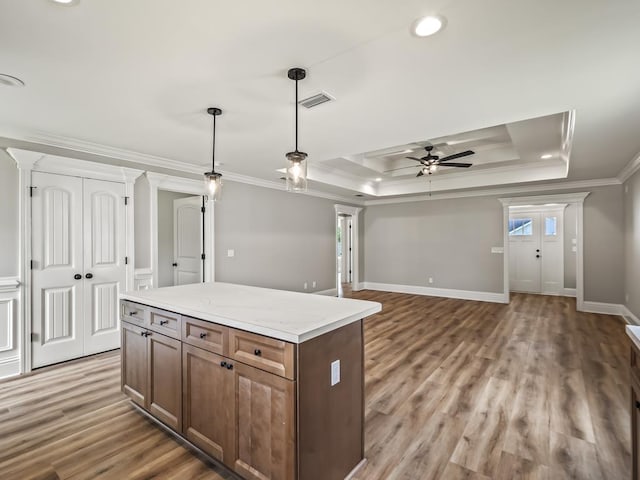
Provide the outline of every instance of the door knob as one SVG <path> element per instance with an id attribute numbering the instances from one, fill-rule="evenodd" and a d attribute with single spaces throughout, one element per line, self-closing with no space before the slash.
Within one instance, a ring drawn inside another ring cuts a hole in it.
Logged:
<path id="1" fill-rule="evenodd" d="M 74 277 L 75 280 L 79 280 L 82 279 L 82 275 L 80 274 L 75 274 Z"/>
<path id="2" fill-rule="evenodd" d="M 226 367 L 228 370 L 232 370 L 233 368 L 233 364 L 228 363 L 226 366 Z"/>
<path id="3" fill-rule="evenodd" d="M 540 255 L 538 254 L 537 253 L 536 258 L 540 258 Z"/>
<path id="4" fill-rule="evenodd" d="M 535 251 L 539 253 L 541 251 L 539 249 L 535 249 L 537 250 Z"/>
<path id="5" fill-rule="evenodd" d="M 174 267 L 177 267 L 178 265 L 178 263 L 174 263 L 176 262 L 172 263 L 173 268 Z"/>
<path id="6" fill-rule="evenodd" d="M 85 276 L 85 278 L 89 279 L 93 278 L 93 274 L 91 273 L 87 273 Z"/>

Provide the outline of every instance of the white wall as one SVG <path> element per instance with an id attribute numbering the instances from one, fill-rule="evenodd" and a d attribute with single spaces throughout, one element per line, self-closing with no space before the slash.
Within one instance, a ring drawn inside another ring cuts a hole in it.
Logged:
<path id="1" fill-rule="evenodd" d="M 636 317 L 640 318 L 640 170 L 625 182 L 624 203 L 625 233 L 624 252 L 625 252 L 624 275 L 624 289 L 626 296 L 625 305 Z"/>
<path id="2" fill-rule="evenodd" d="M 18 172 L 15 162 L 4 150 L 0 149 L 0 245 L 2 249 L 0 256 L 0 277 L 14 277 L 18 275 L 18 244 L 19 240 L 18 235 L 19 223 L 18 200 L 18 191 L 19 187 Z"/>
<path id="3" fill-rule="evenodd" d="M 564 214 L 564 251 L 563 255 L 564 259 L 564 288 L 576 288 L 576 254 L 573 250 L 574 245 L 572 241 L 573 239 L 577 239 L 577 208 L 575 204 L 569 204 L 566 208 Z"/>
<path id="4" fill-rule="evenodd" d="M 150 230 L 151 226 L 150 219 L 150 186 L 147 178 L 144 174 L 136 179 L 134 187 L 134 224 L 135 246 L 135 269 L 146 269 L 151 268 L 152 264 L 150 253 L 150 247 L 151 235 Z"/>

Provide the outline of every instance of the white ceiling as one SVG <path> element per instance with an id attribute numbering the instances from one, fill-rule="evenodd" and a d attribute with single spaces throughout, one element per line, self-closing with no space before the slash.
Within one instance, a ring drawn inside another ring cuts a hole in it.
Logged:
<path id="1" fill-rule="evenodd" d="M 207 168 L 211 149 L 211 117 L 204 112 L 208 106 L 219 106 L 225 113 L 219 118 L 216 156 L 224 172 L 278 181 L 285 154 L 293 145 L 293 83 L 286 78 L 286 70 L 294 65 L 308 68 L 308 76 L 300 85 L 302 98 L 325 90 L 337 100 L 310 110 L 301 109 L 301 149 L 309 153 L 311 171 L 361 154 L 574 110 L 575 129 L 568 181 L 614 177 L 640 150 L 640 64 L 637 60 L 637 47 L 640 43 L 640 3 L 636 0 L 544 0 L 517 2 L 512 0 L 406 1 L 376 0 L 294 0 L 233 2 L 218 0 L 82 0 L 74 7 L 59 6 L 47 0 L 0 0 L 0 73 L 17 76 L 27 84 L 24 88 L 0 87 L 0 135 L 101 153 L 108 147 L 138 152 L 153 162 L 154 156 Z M 408 28 L 417 17 L 435 12 L 447 17 L 447 27 L 436 36 L 421 39 L 411 35 Z M 313 183 L 314 189 L 353 194 L 358 188 L 341 186 L 320 175 Z M 353 161 L 345 169 L 345 178 L 366 180 Z M 398 190 L 385 190 L 386 179 L 370 194 L 391 195 Z M 538 135 L 525 129 L 523 138 Z M 471 170 L 446 176 L 471 175 Z"/>

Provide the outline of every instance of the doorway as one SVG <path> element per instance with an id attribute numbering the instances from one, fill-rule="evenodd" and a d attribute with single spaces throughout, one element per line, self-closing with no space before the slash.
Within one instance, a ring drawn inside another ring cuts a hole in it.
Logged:
<path id="1" fill-rule="evenodd" d="M 158 190 L 157 230 L 158 260 L 158 287 L 163 287 L 204 282 L 204 259 L 204 197 L 190 194 L 163 190 Z"/>
<path id="2" fill-rule="evenodd" d="M 338 296 L 342 297 L 351 293 L 352 289 L 351 285 L 353 277 L 353 233 L 352 235 L 353 220 L 351 215 L 340 214 L 337 216 L 336 235 L 336 243 L 337 281 L 336 281 Z"/>
<path id="3" fill-rule="evenodd" d="M 509 280 L 511 291 L 518 292 L 553 295 L 564 295 L 564 212 L 567 204 L 560 205 L 535 207 L 520 207 L 514 206 L 509 208 L 508 234 L 509 248 Z"/>

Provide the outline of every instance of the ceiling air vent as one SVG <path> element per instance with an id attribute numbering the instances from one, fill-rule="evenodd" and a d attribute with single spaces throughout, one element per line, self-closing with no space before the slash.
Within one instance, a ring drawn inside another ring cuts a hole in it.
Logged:
<path id="1" fill-rule="evenodd" d="M 336 100 L 331 96 L 325 92 L 320 92 L 320 93 L 302 100 L 298 103 L 302 106 L 309 109 L 328 102 Z"/>

